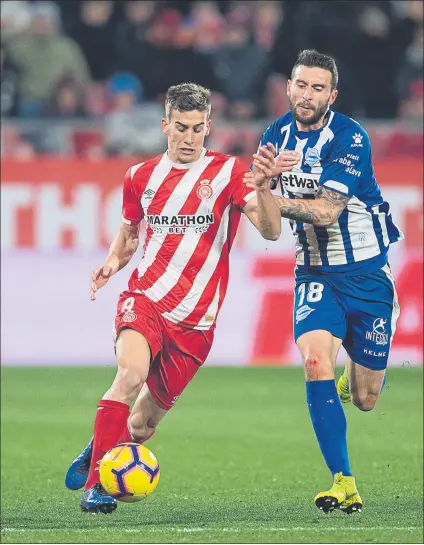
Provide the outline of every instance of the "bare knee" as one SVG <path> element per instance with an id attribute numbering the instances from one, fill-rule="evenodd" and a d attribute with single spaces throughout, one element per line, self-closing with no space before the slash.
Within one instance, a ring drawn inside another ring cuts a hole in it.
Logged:
<path id="1" fill-rule="evenodd" d="M 304 361 L 305 376 L 307 381 L 330 380 L 334 378 L 334 374 L 333 367 L 329 359 L 319 355 L 311 355 L 306 357 Z"/>
<path id="2" fill-rule="evenodd" d="M 306 380 L 309 381 L 319 380 L 320 372 L 320 367 L 321 359 L 317 356 L 313 356 L 311 357 L 307 357 L 304 362 L 304 365 Z"/>
<path id="3" fill-rule="evenodd" d="M 142 442 L 148 439 L 154 432 L 156 428 L 150 422 L 146 423 L 143 418 L 141 414 L 135 413 L 136 414 L 131 414 L 128 420 L 128 428 L 129 432 L 133 439 L 137 442 Z"/>
<path id="4" fill-rule="evenodd" d="M 378 399 L 379 395 L 369 393 L 365 394 L 352 393 L 352 403 L 359 409 L 364 412 L 373 410 Z"/>

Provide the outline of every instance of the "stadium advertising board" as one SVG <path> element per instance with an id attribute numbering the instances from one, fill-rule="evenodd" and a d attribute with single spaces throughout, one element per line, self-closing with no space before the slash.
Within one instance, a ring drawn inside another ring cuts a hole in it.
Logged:
<path id="1" fill-rule="evenodd" d="M 125 287 L 132 265 L 115 277 L 94 303 L 88 300 L 90 270 L 102 262 L 108 245 L 120 222 L 121 188 L 125 170 L 141 158 L 97 161 L 46 158 L 24 161 L 2 159 L 1 212 L 2 291 L 2 364 L 73 364 L 80 365 L 113 364 L 112 326 L 119 291 Z M 263 364 L 282 365 L 300 363 L 292 338 L 292 324 L 294 245 L 288 224 L 284 222 L 282 238 L 276 242 L 263 241 L 244 217 L 232 251 L 231 276 L 227 295 L 218 323 L 215 343 L 207 363 L 223 365 Z M 398 159 L 376 163 L 377 177 L 391 206 L 393 217 L 405 234 L 406 240 L 393 246 L 390 261 L 395 276 L 402 310 L 390 360 L 391 366 L 422 363 L 423 296 L 422 217 L 422 166 L 419 160 Z"/>

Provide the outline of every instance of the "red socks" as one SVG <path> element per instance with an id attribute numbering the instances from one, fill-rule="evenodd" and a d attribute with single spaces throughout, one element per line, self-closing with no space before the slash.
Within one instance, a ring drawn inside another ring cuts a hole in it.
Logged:
<path id="1" fill-rule="evenodd" d="M 94 426 L 94 436 L 91 461 L 88 478 L 85 486 L 85 490 L 89 489 L 95 484 L 99 482 L 99 468 L 98 464 L 108 450 L 120 443 L 127 442 L 135 442 L 128 431 L 127 422 L 130 414 L 129 405 L 117 401 L 101 400 L 98 405 Z M 151 438 L 155 431 L 153 431 L 141 444 Z"/>
<path id="2" fill-rule="evenodd" d="M 88 478 L 85 486 L 85 490 L 90 488 L 95 484 L 99 482 L 99 469 L 98 464 L 106 452 L 121 442 L 127 442 L 132 440 L 127 427 L 127 421 L 130 413 L 129 409 L 129 405 L 117 401 L 101 400 L 98 405 L 94 426 L 94 437 L 91 463 Z"/>

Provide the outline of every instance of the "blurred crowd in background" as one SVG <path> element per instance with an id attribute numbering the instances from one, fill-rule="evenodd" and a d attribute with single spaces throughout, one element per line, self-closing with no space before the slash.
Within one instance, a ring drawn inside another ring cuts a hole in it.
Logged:
<path id="1" fill-rule="evenodd" d="M 422 0 L 350 1 L 345 0 L 329 1 L 177 1 L 1 1 L 1 114 L 4 121 L 2 154 L 71 153 L 86 155 L 157 153 L 163 150 L 164 139 L 159 126 L 166 89 L 171 85 L 186 81 L 194 81 L 212 89 L 213 119 L 218 129 L 212 133 L 214 148 L 234 152 L 253 151 L 266 122 L 287 112 L 286 81 L 300 49 L 311 48 L 335 56 L 339 69 L 339 95 L 335 109 L 358 119 L 423 122 L 423 4 Z"/>

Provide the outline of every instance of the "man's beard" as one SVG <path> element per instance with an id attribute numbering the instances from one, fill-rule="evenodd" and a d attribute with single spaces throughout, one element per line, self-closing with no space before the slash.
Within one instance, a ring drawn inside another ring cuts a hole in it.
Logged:
<path id="1" fill-rule="evenodd" d="M 289 105 L 295 119 L 299 122 L 305 125 L 313 125 L 319 122 L 323 118 L 327 111 L 329 106 L 329 100 L 327 103 L 323 104 L 317 108 L 311 107 L 311 111 L 315 114 L 310 117 L 305 118 L 300 115 L 296 109 L 296 107 L 293 103 L 289 97 Z M 301 106 L 298 103 L 297 107 Z"/>

